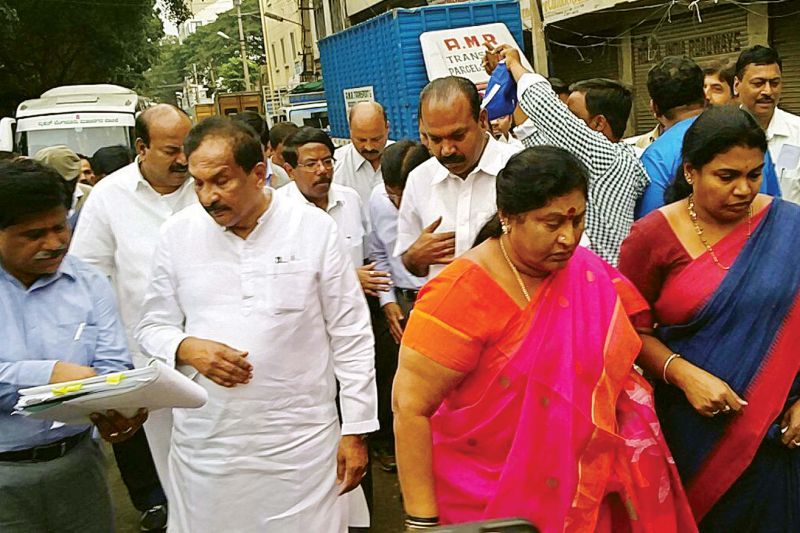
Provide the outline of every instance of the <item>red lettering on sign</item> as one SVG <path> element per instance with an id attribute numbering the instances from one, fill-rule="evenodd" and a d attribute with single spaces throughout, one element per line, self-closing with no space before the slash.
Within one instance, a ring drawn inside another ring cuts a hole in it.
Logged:
<path id="1" fill-rule="evenodd" d="M 444 40 L 444 43 L 447 48 L 448 51 L 452 50 L 456 50 L 461 48 L 457 40 L 453 38 L 449 38 Z"/>
<path id="2" fill-rule="evenodd" d="M 474 36 L 465 36 L 464 38 L 466 47 L 468 48 L 475 47 L 480 47 L 481 45 L 479 42 L 478 37 L 473 35 Z"/>
<path id="3" fill-rule="evenodd" d="M 498 45 L 496 37 L 492 34 L 483 34 L 482 36 L 485 43 L 491 44 L 494 47 Z"/>

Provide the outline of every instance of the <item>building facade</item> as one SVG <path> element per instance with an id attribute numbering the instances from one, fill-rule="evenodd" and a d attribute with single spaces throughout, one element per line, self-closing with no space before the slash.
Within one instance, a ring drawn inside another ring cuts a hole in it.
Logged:
<path id="1" fill-rule="evenodd" d="M 655 127 L 655 119 L 649 109 L 649 97 L 646 86 L 647 73 L 652 66 L 667 55 L 687 55 L 702 65 L 717 60 L 735 61 L 742 49 L 758 44 L 773 46 L 782 55 L 784 86 L 780 107 L 792 113 L 800 113 L 800 43 L 796 29 L 800 23 L 798 4 L 795 0 L 771 3 L 721 0 L 661 2 L 642 0 L 630 2 L 611 0 L 542 0 L 542 10 L 546 39 L 550 60 L 550 74 L 570 83 L 593 77 L 604 77 L 622 80 L 634 88 L 634 103 L 628 133 L 642 133 Z"/>
<path id="2" fill-rule="evenodd" d="M 181 41 L 196 31 L 198 27 L 214 22 L 220 14 L 233 8 L 234 6 L 233 0 L 191 0 L 187 3 L 192 16 L 178 27 L 179 38 Z"/>

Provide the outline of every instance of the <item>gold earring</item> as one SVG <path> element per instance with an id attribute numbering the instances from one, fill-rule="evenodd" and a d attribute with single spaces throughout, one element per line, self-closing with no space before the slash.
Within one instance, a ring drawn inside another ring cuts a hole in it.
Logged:
<path id="1" fill-rule="evenodd" d="M 503 234 L 508 235 L 510 231 L 510 229 L 506 221 L 501 221 L 501 226 Z"/>
<path id="2" fill-rule="evenodd" d="M 691 176 L 689 172 L 685 173 L 685 179 L 689 185 L 692 185 L 693 181 L 691 178 Z"/>

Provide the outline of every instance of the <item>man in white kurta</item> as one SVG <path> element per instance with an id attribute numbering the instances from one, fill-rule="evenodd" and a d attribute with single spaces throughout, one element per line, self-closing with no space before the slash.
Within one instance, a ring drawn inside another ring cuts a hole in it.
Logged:
<path id="1" fill-rule="evenodd" d="M 343 254 L 334 221 L 321 210 L 288 200 L 263 187 L 267 175 L 258 144 L 245 129 L 227 119 L 214 117 L 195 127 L 186 140 L 186 150 L 200 204 L 187 208 L 165 224 L 154 261 L 153 272 L 137 334 L 140 345 L 148 353 L 171 364 L 182 365 L 209 394 L 208 404 L 197 410 L 175 410 L 170 468 L 175 497 L 171 503 L 169 529 L 170 533 L 251 532 L 344 532 L 347 524 L 347 501 L 339 495 L 357 486 L 366 465 L 366 448 L 362 436 L 378 428 L 370 315 L 350 260 Z M 341 428 L 335 402 L 337 382 L 340 390 Z"/>
<path id="2" fill-rule="evenodd" d="M 184 112 L 172 106 L 162 104 L 148 109 L 139 116 L 137 124 L 137 160 L 111 174 L 98 183 L 84 206 L 70 246 L 70 253 L 98 268 L 110 278 L 116 291 L 118 304 L 135 366 L 142 367 L 148 360 L 140 352 L 133 333 L 141 315 L 144 296 L 161 225 L 175 213 L 197 201 L 192 181 L 187 174 L 187 162 L 182 149 L 183 142 L 191 127 L 191 121 Z M 164 409 L 150 413 L 145 428 L 154 463 L 164 489 L 169 492 L 167 464 L 172 423 L 171 410 Z"/>

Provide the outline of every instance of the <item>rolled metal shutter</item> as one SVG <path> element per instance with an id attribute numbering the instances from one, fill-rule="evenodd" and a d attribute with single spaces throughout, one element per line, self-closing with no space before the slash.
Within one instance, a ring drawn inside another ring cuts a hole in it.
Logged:
<path id="1" fill-rule="evenodd" d="M 800 115 L 800 32 L 800 12 L 800 2 L 786 2 L 778 4 L 771 5 L 769 10 L 770 20 L 770 40 L 773 47 L 777 50 L 781 57 L 783 65 L 782 71 L 783 87 L 782 94 L 779 106 L 788 112 Z"/>
<path id="2" fill-rule="evenodd" d="M 579 81 L 592 78 L 600 78 L 619 79 L 618 48 L 611 46 L 584 48 L 578 49 L 568 48 L 551 43 L 550 49 L 551 53 L 552 76 L 559 78 L 569 84 Z"/>
<path id="3" fill-rule="evenodd" d="M 714 60 L 729 59 L 735 61 L 741 49 L 747 47 L 747 11 L 735 6 L 712 7 L 701 10 L 702 23 L 698 21 L 698 17 L 693 13 L 677 16 L 679 6 L 674 6 L 671 16 L 672 23 L 665 19 L 660 26 L 653 24 L 636 29 L 632 34 L 633 61 L 634 67 L 634 105 L 633 110 L 635 129 L 638 133 L 643 133 L 652 129 L 656 122 L 649 109 L 649 96 L 646 84 L 648 70 L 666 56 L 685 55 L 692 58 L 701 65 Z"/>

